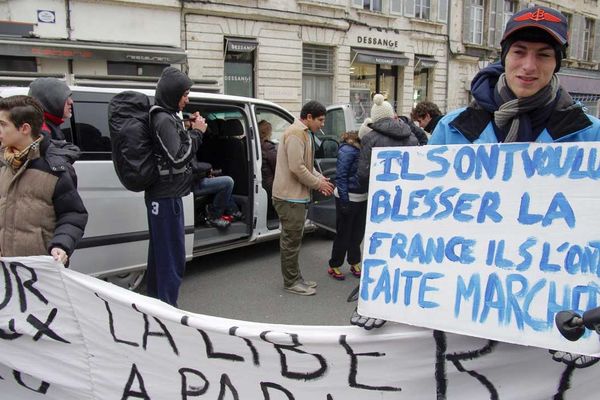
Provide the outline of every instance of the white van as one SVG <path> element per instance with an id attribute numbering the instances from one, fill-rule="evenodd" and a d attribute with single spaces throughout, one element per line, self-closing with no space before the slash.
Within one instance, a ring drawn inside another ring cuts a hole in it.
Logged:
<path id="1" fill-rule="evenodd" d="M 89 214 L 89 219 L 83 239 L 72 257 L 71 268 L 107 280 L 124 287 L 136 288 L 143 278 L 147 261 L 148 233 L 144 192 L 136 193 L 126 190 L 119 182 L 112 163 L 107 111 L 110 98 L 125 89 L 72 86 L 73 116 L 61 126 L 67 140 L 79 146 L 82 152 L 81 159 L 74 164 L 78 177 L 78 188 Z M 273 128 L 273 139 L 278 140 L 294 118 L 288 111 L 270 102 L 256 99 L 208 93 L 191 92 L 185 112 L 198 112 L 205 117 L 214 136 L 205 139 L 198 154 L 199 160 L 211 163 L 214 169 L 221 169 L 223 174 L 231 176 L 235 182 L 233 194 L 246 219 L 231 224 L 227 229 L 221 230 L 207 225 L 202 215 L 210 197 L 189 195 L 184 198 L 186 237 L 186 254 L 188 261 L 196 256 L 230 249 L 279 237 L 279 220 L 267 220 L 267 206 L 271 202 L 261 184 L 261 152 L 257 124 L 263 119 L 269 121 Z M 334 135 L 319 134 L 316 138 L 316 166 L 323 174 L 334 178 L 338 143 L 335 139 L 343 130 Z M 335 231 L 335 216 L 334 201 L 316 192 L 309 213 L 310 223 Z M 0 97 L 27 93 L 28 87 L 0 88 Z M 155 91 L 140 89 L 146 95 L 153 97 Z"/>

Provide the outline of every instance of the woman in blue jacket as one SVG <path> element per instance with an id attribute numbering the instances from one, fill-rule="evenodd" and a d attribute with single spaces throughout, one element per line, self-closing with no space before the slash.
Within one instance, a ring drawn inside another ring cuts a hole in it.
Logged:
<path id="1" fill-rule="evenodd" d="M 367 204 L 367 193 L 361 190 L 358 181 L 357 171 L 360 152 L 360 140 L 356 131 L 344 132 L 341 137 L 342 143 L 338 152 L 335 183 L 337 187 L 334 191 L 336 206 L 336 237 L 333 244 L 328 272 L 334 279 L 343 280 L 345 276 L 340 269 L 346 257 L 350 267 L 350 271 L 355 277 L 360 277 L 361 269 L 361 258 L 360 245 L 364 236 Z"/>

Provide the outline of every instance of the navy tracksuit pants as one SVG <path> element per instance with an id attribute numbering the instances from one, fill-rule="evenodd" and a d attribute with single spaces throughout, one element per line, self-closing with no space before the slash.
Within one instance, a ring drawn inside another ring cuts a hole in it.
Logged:
<path id="1" fill-rule="evenodd" d="M 183 203 L 181 198 L 162 198 L 160 199 L 146 199 L 148 222 L 150 237 L 148 253 L 148 262 L 146 275 L 147 279 L 147 295 L 158 299 L 177 307 L 177 299 L 185 268 L 185 237 Z"/>

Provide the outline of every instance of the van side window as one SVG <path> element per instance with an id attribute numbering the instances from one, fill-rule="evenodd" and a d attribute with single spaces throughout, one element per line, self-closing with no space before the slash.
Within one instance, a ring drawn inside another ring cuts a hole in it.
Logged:
<path id="1" fill-rule="evenodd" d="M 335 138 L 339 138 L 341 134 L 345 131 L 345 118 L 343 109 L 338 108 L 331 110 L 327 111 L 326 115 L 325 124 L 323 129 L 324 135 Z"/>
<path id="2" fill-rule="evenodd" d="M 76 102 L 73 107 L 74 124 L 75 130 L 73 137 L 73 141 L 82 151 L 83 158 L 90 159 L 110 159 L 111 145 L 107 114 L 108 104 L 103 102 Z"/>
<path id="3" fill-rule="evenodd" d="M 285 116 L 279 113 L 275 110 L 262 108 L 257 107 L 256 112 L 256 117 L 257 123 L 263 120 L 267 121 L 271 124 L 272 128 L 272 132 L 271 141 L 278 143 L 282 137 L 284 132 L 287 127 L 291 125 L 293 121 L 289 121 L 289 116 Z"/>

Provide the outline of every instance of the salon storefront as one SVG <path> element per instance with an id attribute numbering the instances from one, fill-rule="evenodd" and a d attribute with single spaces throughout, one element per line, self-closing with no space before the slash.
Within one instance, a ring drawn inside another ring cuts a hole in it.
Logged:
<path id="1" fill-rule="evenodd" d="M 401 115 L 408 115 L 416 102 L 426 99 L 445 105 L 447 53 L 443 35 L 411 31 L 411 21 L 388 17 L 399 28 L 381 28 L 381 15 L 361 14 L 361 23 L 324 15 L 308 19 L 271 9 L 259 15 L 236 15 L 238 11 L 224 5 L 205 8 L 188 4 L 183 27 L 190 75 L 216 80 L 221 84 L 225 94 L 251 96 L 273 101 L 297 114 L 308 100 L 317 100 L 326 105 L 352 103 L 357 122 L 361 122 L 370 112 L 372 96 L 376 93 L 382 93 Z M 323 13 L 336 11 L 328 8 Z M 310 4 L 304 7 L 321 7 Z"/>
<path id="2" fill-rule="evenodd" d="M 428 43 L 422 40 L 413 40 L 410 33 L 393 30 L 383 31 L 362 27 L 355 27 L 348 32 L 348 41 L 350 45 L 349 86 L 349 101 L 353 108 L 358 123 L 368 115 L 371 105 L 371 100 L 374 94 L 381 93 L 394 107 L 400 115 L 408 115 L 414 104 L 423 100 L 440 101 L 445 94 L 445 90 L 441 92 L 436 84 L 436 77 L 440 75 L 438 70 L 440 63 L 434 54 L 426 54 L 432 49 L 439 53 L 439 46 L 443 52 L 444 48 L 435 42 Z"/>

